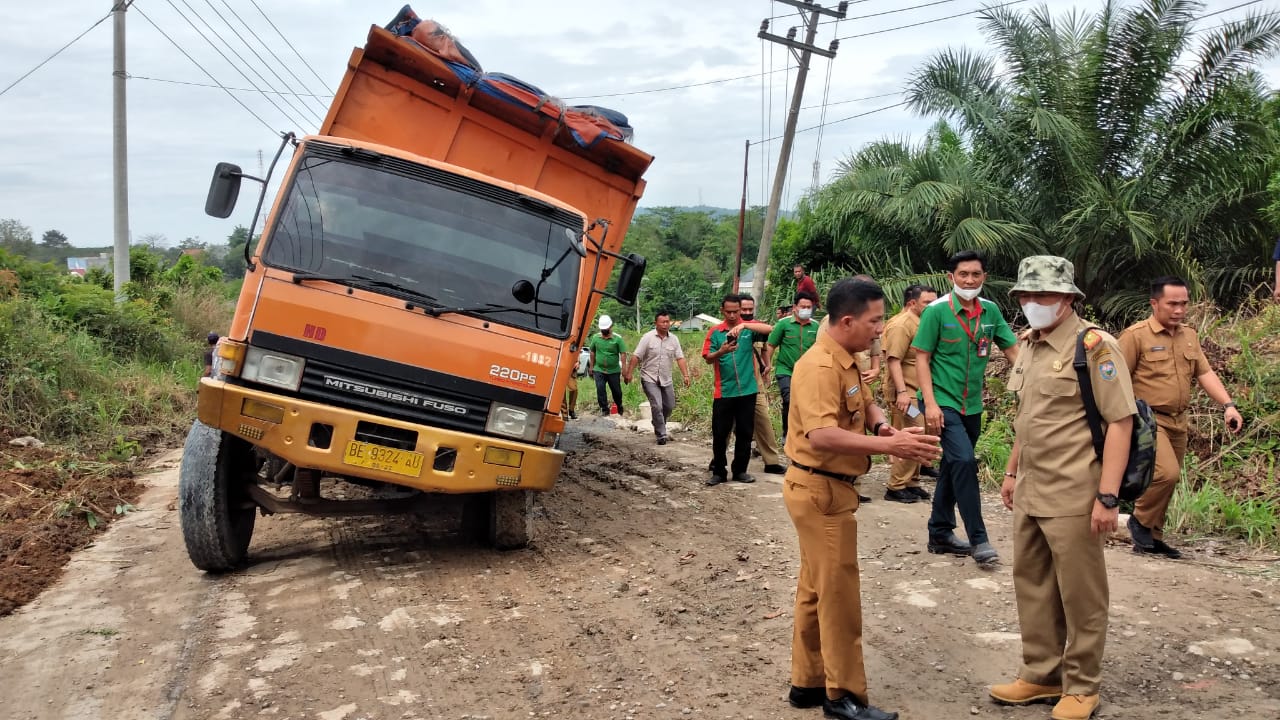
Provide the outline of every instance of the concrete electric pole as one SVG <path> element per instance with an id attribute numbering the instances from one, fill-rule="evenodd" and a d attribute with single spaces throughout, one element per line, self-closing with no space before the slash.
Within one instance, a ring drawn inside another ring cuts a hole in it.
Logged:
<path id="1" fill-rule="evenodd" d="M 133 0 L 118 0 L 112 11 L 114 32 L 113 71 L 113 172 L 114 194 L 114 248 L 113 267 L 114 289 L 117 303 L 125 301 L 124 287 L 130 280 L 129 222 L 128 209 L 128 182 L 126 76 L 126 33 L 125 14 Z"/>
<path id="2" fill-rule="evenodd" d="M 787 118 L 769 202 L 766 212 L 756 265 L 753 291 L 758 307 L 764 307 L 764 296 L 767 267 L 776 224 L 800 108 L 812 53 L 834 60 L 839 41 L 833 40 L 827 51 L 813 45 L 817 32 L 820 17 L 825 16 L 841 19 L 845 18 L 848 2 L 840 2 L 836 10 L 823 7 L 809 0 L 774 0 L 798 8 L 807 28 L 805 42 L 795 41 L 796 28 L 791 28 L 785 38 L 768 32 L 768 19 L 762 22 L 758 37 L 788 47 L 796 58 L 798 65 L 798 72 Z"/>

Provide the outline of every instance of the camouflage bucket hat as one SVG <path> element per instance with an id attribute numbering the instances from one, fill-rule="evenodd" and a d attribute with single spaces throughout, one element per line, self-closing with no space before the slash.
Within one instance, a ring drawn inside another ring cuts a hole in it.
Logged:
<path id="1" fill-rule="evenodd" d="M 1010 291 L 1010 294 L 1021 292 L 1039 292 L 1073 294 L 1083 299 L 1084 294 L 1074 283 L 1074 268 L 1071 262 L 1064 258 L 1055 256 L 1040 255 L 1025 258 L 1020 262 L 1017 282 Z"/>

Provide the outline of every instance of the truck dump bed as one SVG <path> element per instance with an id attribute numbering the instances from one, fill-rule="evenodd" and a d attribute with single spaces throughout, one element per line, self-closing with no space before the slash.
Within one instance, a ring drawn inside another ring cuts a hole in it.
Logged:
<path id="1" fill-rule="evenodd" d="M 561 118 L 543 108 L 523 107 L 491 95 L 460 79 L 445 61 L 408 39 L 373 25 L 364 48 L 353 50 L 346 73 L 321 129 L 322 134 L 387 145 L 539 191 L 581 211 L 589 222 L 606 218 L 614 229 L 625 232 L 645 185 L 642 176 L 653 157 L 621 141 L 604 137 L 584 148 Z M 623 237 L 611 233 L 609 245 L 617 249 Z M 602 268 L 607 272 L 613 264 L 609 259 Z"/>

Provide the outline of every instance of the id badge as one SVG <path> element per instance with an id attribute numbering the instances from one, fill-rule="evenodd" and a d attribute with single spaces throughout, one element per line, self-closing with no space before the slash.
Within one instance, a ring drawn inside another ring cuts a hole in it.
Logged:
<path id="1" fill-rule="evenodd" d="M 984 358 L 989 355 L 990 341 L 987 337 L 981 337 L 977 343 L 977 356 Z"/>

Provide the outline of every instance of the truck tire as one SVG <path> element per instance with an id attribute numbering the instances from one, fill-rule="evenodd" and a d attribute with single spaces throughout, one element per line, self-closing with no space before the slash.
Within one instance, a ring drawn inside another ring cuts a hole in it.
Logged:
<path id="1" fill-rule="evenodd" d="M 255 525 L 256 508 L 249 499 L 245 489 L 253 469 L 253 454 L 251 445 L 196 420 L 188 435 L 180 465 L 178 507 L 184 541 L 191 561 L 197 568 L 210 572 L 220 572 L 233 569 L 244 562 Z"/>
<path id="2" fill-rule="evenodd" d="M 532 536 L 532 519 L 533 493 L 526 490 L 504 491 L 490 493 L 489 508 L 490 512 L 489 525 L 489 542 L 495 548 L 501 550 L 519 549 L 527 546 Z"/>

